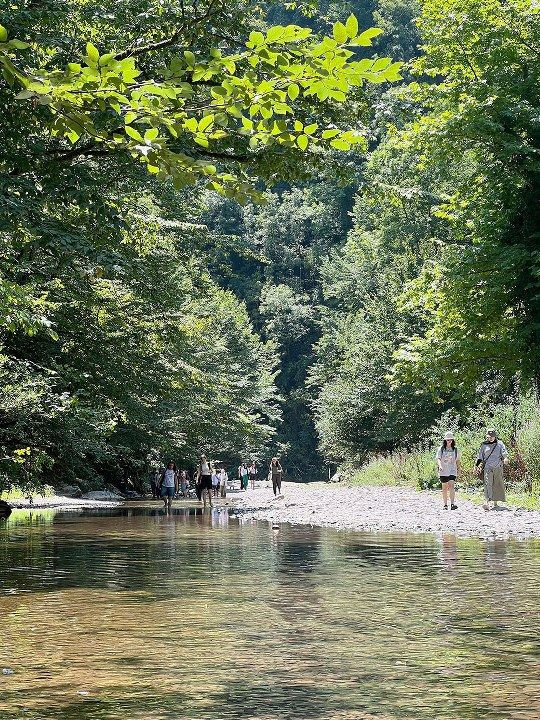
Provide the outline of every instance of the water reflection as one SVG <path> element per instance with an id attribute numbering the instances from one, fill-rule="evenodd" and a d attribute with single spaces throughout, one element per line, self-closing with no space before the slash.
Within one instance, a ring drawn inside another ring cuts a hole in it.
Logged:
<path id="1" fill-rule="evenodd" d="M 0 667 L 14 668 L 14 675 L 0 677 L 0 711 L 2 720 L 61 720 L 205 718 L 309 719 L 532 720 L 537 718 L 540 689 L 539 641 L 540 549 L 539 542 L 457 540 L 451 534 L 438 540 L 431 537 L 342 533 L 329 530 L 282 527 L 275 533 L 268 524 L 237 523 L 225 510 L 178 507 L 169 515 L 160 508 L 133 507 L 71 512 L 16 512 L 0 525 Z"/>

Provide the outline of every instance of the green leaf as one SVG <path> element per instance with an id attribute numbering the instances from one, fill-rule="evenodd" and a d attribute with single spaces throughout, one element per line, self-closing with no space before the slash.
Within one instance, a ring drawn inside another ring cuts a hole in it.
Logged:
<path id="1" fill-rule="evenodd" d="M 279 26 L 270 27 L 267 32 L 267 38 L 268 42 L 274 42 L 283 36 L 285 29 L 283 26 L 277 25 Z"/>
<path id="2" fill-rule="evenodd" d="M 211 93 L 215 96 L 222 98 L 226 96 L 228 91 L 227 90 L 227 89 L 221 86 L 216 86 L 211 88 Z"/>
<path id="3" fill-rule="evenodd" d="M 372 72 L 377 72 L 389 67 L 391 63 L 391 58 L 387 58 L 383 57 L 376 60 L 372 67 Z"/>
<path id="4" fill-rule="evenodd" d="M 294 101 L 298 96 L 300 91 L 299 86 L 295 83 L 291 83 L 287 88 L 287 93 L 289 98 Z"/>
<path id="5" fill-rule="evenodd" d="M 344 151 L 348 151 L 351 147 L 349 143 L 343 140 L 339 139 L 336 139 L 331 141 L 331 146 L 336 149 Z"/>
<path id="6" fill-rule="evenodd" d="M 334 137 L 340 134 L 340 130 L 336 129 L 327 129 L 322 132 L 322 138 L 325 139 L 329 139 Z"/>
<path id="7" fill-rule="evenodd" d="M 309 139 L 307 135 L 303 134 L 298 136 L 296 141 L 299 148 L 304 152 L 307 148 L 309 143 Z"/>
<path id="8" fill-rule="evenodd" d="M 358 33 L 359 26 L 358 21 L 354 14 L 351 14 L 348 18 L 345 25 L 348 35 L 351 39 L 356 37 Z"/>
<path id="9" fill-rule="evenodd" d="M 125 133 L 133 139 L 139 142 L 143 142 L 143 138 L 137 130 L 130 125 L 126 125 L 128 126 L 125 126 Z"/>
<path id="10" fill-rule="evenodd" d="M 205 130 L 211 126 L 214 122 L 214 114 L 210 114 L 205 116 L 198 122 L 198 130 L 201 132 Z"/>
<path id="11" fill-rule="evenodd" d="M 99 52 L 95 46 L 91 43 L 89 42 L 86 46 L 86 51 L 88 58 L 92 61 L 96 63 L 99 61 Z"/>
<path id="12" fill-rule="evenodd" d="M 348 34 L 345 25 L 338 21 L 333 26 L 333 36 L 338 44 L 342 44 L 346 42 L 348 38 Z"/>
<path id="13" fill-rule="evenodd" d="M 256 47 L 264 43 L 264 35 L 260 32 L 256 31 L 252 31 L 249 36 L 249 43 L 250 43 L 252 47 Z"/>
<path id="14" fill-rule="evenodd" d="M 8 34 L 7 30 L 4 26 L 0 25 L 0 42 L 7 42 L 8 38 Z"/>
<path id="15" fill-rule="evenodd" d="M 314 123 L 304 127 L 304 133 L 307 135 L 311 135 L 317 130 L 318 126 L 318 124 Z"/>
<path id="16" fill-rule="evenodd" d="M 145 141 L 149 141 L 151 142 L 157 138 L 159 134 L 159 129 L 157 128 L 151 128 L 146 131 L 144 135 L 144 139 Z"/>
<path id="17" fill-rule="evenodd" d="M 99 65 L 103 67 L 110 63 L 114 58 L 115 57 L 114 53 L 107 53 L 99 58 Z"/>
<path id="18" fill-rule="evenodd" d="M 80 136 L 78 132 L 72 129 L 67 134 L 68 139 L 70 140 L 73 145 L 78 140 Z"/>
<path id="19" fill-rule="evenodd" d="M 26 49 L 30 47 L 29 43 L 24 42 L 16 39 L 9 41 L 9 45 L 14 48 L 19 49 Z"/>
<path id="20" fill-rule="evenodd" d="M 27 99 L 32 97 L 36 94 L 32 91 L 26 89 L 21 91 L 15 95 L 15 99 L 19 100 L 23 99 Z"/>
<path id="21" fill-rule="evenodd" d="M 379 36 L 383 31 L 379 28 L 370 28 L 358 36 L 356 40 L 356 44 L 363 46 L 372 46 L 372 38 Z"/>
<path id="22" fill-rule="evenodd" d="M 184 52 L 184 56 L 187 62 L 189 68 L 194 67 L 196 63 L 196 59 L 194 53 L 188 50 L 187 50 L 185 51 Z"/>
<path id="23" fill-rule="evenodd" d="M 137 115 L 134 111 L 129 111 L 125 116 L 124 121 L 125 125 L 129 125 L 130 124 L 136 119 Z"/>

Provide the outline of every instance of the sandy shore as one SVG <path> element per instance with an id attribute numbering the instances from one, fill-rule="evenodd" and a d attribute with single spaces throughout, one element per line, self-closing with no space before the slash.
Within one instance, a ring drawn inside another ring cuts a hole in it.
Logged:
<path id="1" fill-rule="evenodd" d="M 247 491 L 234 502 L 235 512 L 239 517 L 252 518 L 274 522 L 331 527 L 337 529 L 363 531 L 427 533 L 439 534 L 452 533 L 458 536 L 488 538 L 512 537 L 521 538 L 540 536 L 540 512 L 513 508 L 485 511 L 482 507 L 458 497 L 458 510 L 443 510 L 440 492 L 421 492 L 411 488 L 377 487 L 347 487 L 322 483 L 301 484 L 295 483 L 283 483 L 282 497 L 274 498 L 271 488 L 263 488 Z"/>

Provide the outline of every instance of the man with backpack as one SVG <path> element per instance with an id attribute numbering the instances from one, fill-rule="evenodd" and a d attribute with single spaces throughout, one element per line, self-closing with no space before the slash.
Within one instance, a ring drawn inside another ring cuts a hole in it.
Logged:
<path id="1" fill-rule="evenodd" d="M 503 466 L 508 464 L 508 452 L 503 442 L 498 439 L 495 429 L 488 429 L 486 435 L 486 439 L 480 447 L 476 462 L 476 475 L 483 477 L 486 501 L 484 505 L 484 509 L 488 510 L 492 508 L 496 509 L 499 502 L 505 502 L 505 490 Z"/>

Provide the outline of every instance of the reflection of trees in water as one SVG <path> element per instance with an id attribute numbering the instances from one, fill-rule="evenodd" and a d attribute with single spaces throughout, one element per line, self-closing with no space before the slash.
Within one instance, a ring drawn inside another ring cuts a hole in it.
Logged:
<path id="1" fill-rule="evenodd" d="M 7 576 L 20 586 L 25 573 L 30 593 L 0 599 L 0 606 L 11 615 L 4 619 L 4 638 L 10 647 L 10 660 L 22 667 L 9 683 L 23 683 L 24 694 L 3 696 L 3 705 L 29 704 L 31 720 L 115 720 L 119 717 L 150 720 L 164 716 L 192 718 L 326 719 L 369 717 L 422 720 L 467 718 L 536 720 L 535 695 L 540 689 L 533 639 L 540 629 L 536 608 L 540 602 L 539 555 L 534 546 L 505 543 L 500 545 L 416 537 L 364 536 L 327 530 L 283 527 L 275 534 L 265 523 L 221 526 L 217 513 L 188 514 L 179 510 L 168 516 L 158 509 L 143 513 L 74 516 L 69 514 L 51 526 L 17 529 L 0 548 L 12 569 L 0 566 L 2 589 Z M 74 691 L 86 680 L 93 700 L 72 702 Z M 14 711 L 1 720 L 20 720 Z M 36 709 L 39 701 L 51 710 Z"/>
<path id="2" fill-rule="evenodd" d="M 363 566 L 372 566 L 383 571 L 394 568 L 404 572 L 413 572 L 425 575 L 432 575 L 436 573 L 436 562 L 438 554 L 438 548 L 434 538 L 403 534 L 398 535 L 371 533 L 335 533 L 327 531 L 325 540 L 334 557 L 356 565 L 359 563 Z"/>
<path id="3" fill-rule="evenodd" d="M 451 694 L 451 705 L 457 717 L 534 718 L 532 699 L 540 690 L 540 673 L 536 657 L 528 664 L 527 657 L 532 633 L 536 634 L 539 629 L 537 609 L 540 599 L 537 581 L 539 569 L 538 560 L 533 565 L 534 588 L 527 583 L 528 565 L 534 557 L 527 546 L 511 541 L 498 540 L 458 539 L 449 535 L 442 539 L 435 600 L 438 610 L 435 620 L 441 639 L 438 651 L 426 665 L 426 672 L 438 675 Z M 476 688 L 484 697 L 482 713 L 472 688 Z M 525 563 L 519 562 L 522 551 Z M 524 673 L 529 673 L 524 685 Z"/>
<path id="4" fill-rule="evenodd" d="M 273 534 L 271 542 L 273 578 L 275 585 L 275 590 L 267 600 L 268 605 L 278 613 L 288 626 L 296 625 L 294 632 L 298 634 L 301 623 L 311 614 L 318 614 L 321 610 L 321 606 L 316 575 L 320 568 L 321 563 L 320 528 L 314 528 L 309 531 L 303 530 L 299 532 L 285 527 L 277 534 Z"/>
<path id="5" fill-rule="evenodd" d="M 96 510 L 90 509 L 74 512 L 52 512 L 41 521 L 41 512 L 34 518 L 31 513 L 20 519 L 15 532 L 13 526 L 7 529 L 5 535 L 7 542 L 0 544 L 0 588 L 9 588 L 18 592 L 36 592 L 78 587 L 126 590 L 144 590 L 149 586 L 166 596 L 171 574 L 181 578 L 188 570 L 199 577 L 208 576 L 223 565 L 225 554 L 216 548 L 215 536 L 209 539 L 206 534 L 213 526 L 211 511 L 200 508 L 175 508 L 168 516 L 162 508 L 109 508 Z M 241 546 L 232 546 L 227 558 L 228 566 L 237 566 L 241 558 Z M 218 522 L 218 528 L 214 519 L 214 527 L 218 533 L 224 526 Z M 177 591 L 172 586 L 169 591 L 173 594 Z M 47 532 L 42 531 L 46 521 Z M 113 525 L 111 519 L 118 519 Z"/>

